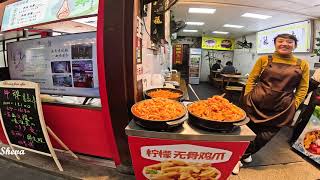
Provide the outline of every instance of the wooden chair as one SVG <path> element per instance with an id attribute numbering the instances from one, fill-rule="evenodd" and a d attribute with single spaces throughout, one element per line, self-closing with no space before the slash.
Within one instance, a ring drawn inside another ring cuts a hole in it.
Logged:
<path id="1" fill-rule="evenodd" d="M 224 91 L 226 94 L 226 95 L 231 97 L 232 100 L 234 98 L 232 97 L 236 94 L 240 93 L 240 97 L 238 101 L 239 105 L 241 104 L 241 100 L 242 100 L 245 88 L 246 87 L 240 84 L 238 85 L 227 85 L 224 87 Z"/>

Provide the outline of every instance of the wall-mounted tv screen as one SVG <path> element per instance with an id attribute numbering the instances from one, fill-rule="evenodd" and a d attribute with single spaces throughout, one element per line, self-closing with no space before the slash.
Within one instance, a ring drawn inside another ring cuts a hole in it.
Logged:
<path id="1" fill-rule="evenodd" d="M 95 97 L 99 97 L 99 88 L 97 70 L 96 36 L 95 31 L 89 33 L 85 33 L 68 35 L 51 37 L 15 42 L 7 44 L 9 70 L 11 79 L 18 80 L 26 80 L 39 83 L 41 88 L 41 93 L 75 96 Z"/>

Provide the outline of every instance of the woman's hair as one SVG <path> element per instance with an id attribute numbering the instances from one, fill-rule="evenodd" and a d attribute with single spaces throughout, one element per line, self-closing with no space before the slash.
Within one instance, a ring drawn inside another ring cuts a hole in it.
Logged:
<path id="1" fill-rule="evenodd" d="M 275 37 L 274 40 L 274 45 L 276 42 L 277 38 L 281 38 L 279 37 L 284 38 L 285 38 L 294 40 L 296 47 L 297 45 L 297 43 L 298 41 L 295 35 L 290 35 L 292 34 L 283 33 L 285 34 L 280 34 Z"/>
<path id="2" fill-rule="evenodd" d="M 234 64 L 230 61 L 229 61 L 225 63 L 227 64 L 226 65 L 230 66 Z"/>

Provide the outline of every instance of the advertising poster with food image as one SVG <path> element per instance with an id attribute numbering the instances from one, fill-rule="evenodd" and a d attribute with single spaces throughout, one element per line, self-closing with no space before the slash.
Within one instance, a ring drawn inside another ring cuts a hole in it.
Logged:
<path id="1" fill-rule="evenodd" d="M 310 118 L 308 123 L 303 131 L 297 140 L 293 145 L 293 149 L 294 148 L 300 152 L 307 156 L 319 164 L 320 164 L 320 106 L 316 106 L 314 111 L 311 117 Z"/>
<path id="2" fill-rule="evenodd" d="M 1 31 L 5 31 L 18 28 L 25 27 L 32 25 L 55 21 L 63 19 L 72 18 L 91 15 L 97 14 L 98 10 L 98 0 L 23 0 L 7 5 L 4 13 L 2 22 Z"/>
<path id="3" fill-rule="evenodd" d="M 248 142 L 217 142 L 197 141 L 179 140 L 157 139 L 134 137 L 129 137 L 129 144 L 136 178 L 139 180 L 216 180 L 224 180 L 228 178 L 233 168 L 236 164 L 248 145 Z"/>
<path id="4" fill-rule="evenodd" d="M 51 37 L 15 42 L 7 44 L 9 70 L 11 79 L 16 80 L 26 80 L 38 83 L 40 84 L 41 93 L 77 96 L 99 97 L 99 88 L 97 66 L 96 39 L 96 32 L 91 32 L 89 33 L 85 33 L 68 35 Z"/>
<path id="5" fill-rule="evenodd" d="M 235 41 L 233 39 L 219 38 L 208 36 L 202 36 L 202 49 L 222 50 L 234 50 L 234 45 Z"/>

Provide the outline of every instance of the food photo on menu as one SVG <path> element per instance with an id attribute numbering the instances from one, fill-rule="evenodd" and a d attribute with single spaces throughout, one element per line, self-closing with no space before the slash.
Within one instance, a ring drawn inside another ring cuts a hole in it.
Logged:
<path id="1" fill-rule="evenodd" d="M 53 80 L 53 84 L 54 86 L 63 87 L 72 87 L 72 79 L 71 75 L 54 75 L 52 76 Z"/>
<path id="2" fill-rule="evenodd" d="M 93 55 L 92 57 L 92 44 L 75 44 L 77 45 L 72 45 L 71 48 L 71 53 L 72 59 L 92 59 Z"/>
<path id="3" fill-rule="evenodd" d="M 305 134 L 304 141 L 304 148 L 309 152 L 312 154 L 316 155 L 320 155 L 320 130 L 313 130 L 315 131 L 311 131 Z"/>
<path id="4" fill-rule="evenodd" d="M 297 150 L 301 153 L 307 156 L 313 160 L 318 163 L 320 163 L 320 106 L 316 106 L 306 126 L 302 132 L 299 137 L 293 145 L 292 147 Z"/>
<path id="5" fill-rule="evenodd" d="M 94 87 L 93 78 L 93 65 L 91 60 L 88 60 L 84 61 L 73 61 L 72 63 L 72 67 L 73 79 L 74 87 L 87 88 L 92 88 Z"/>
<path id="6" fill-rule="evenodd" d="M 207 180 L 216 180 L 220 178 L 221 174 L 221 173 L 217 168 L 213 167 L 212 167 L 210 163 L 195 163 L 187 162 L 180 160 L 169 160 L 165 161 L 162 161 L 162 162 L 143 167 L 143 174 L 147 179 L 152 180 Z"/>
<path id="7" fill-rule="evenodd" d="M 232 47 L 232 43 L 231 40 L 222 40 L 221 45 L 222 48 L 231 48 Z"/>
<path id="8" fill-rule="evenodd" d="M 71 73 L 71 70 L 70 61 L 54 61 L 50 63 L 52 64 L 51 65 L 52 73 Z"/>

